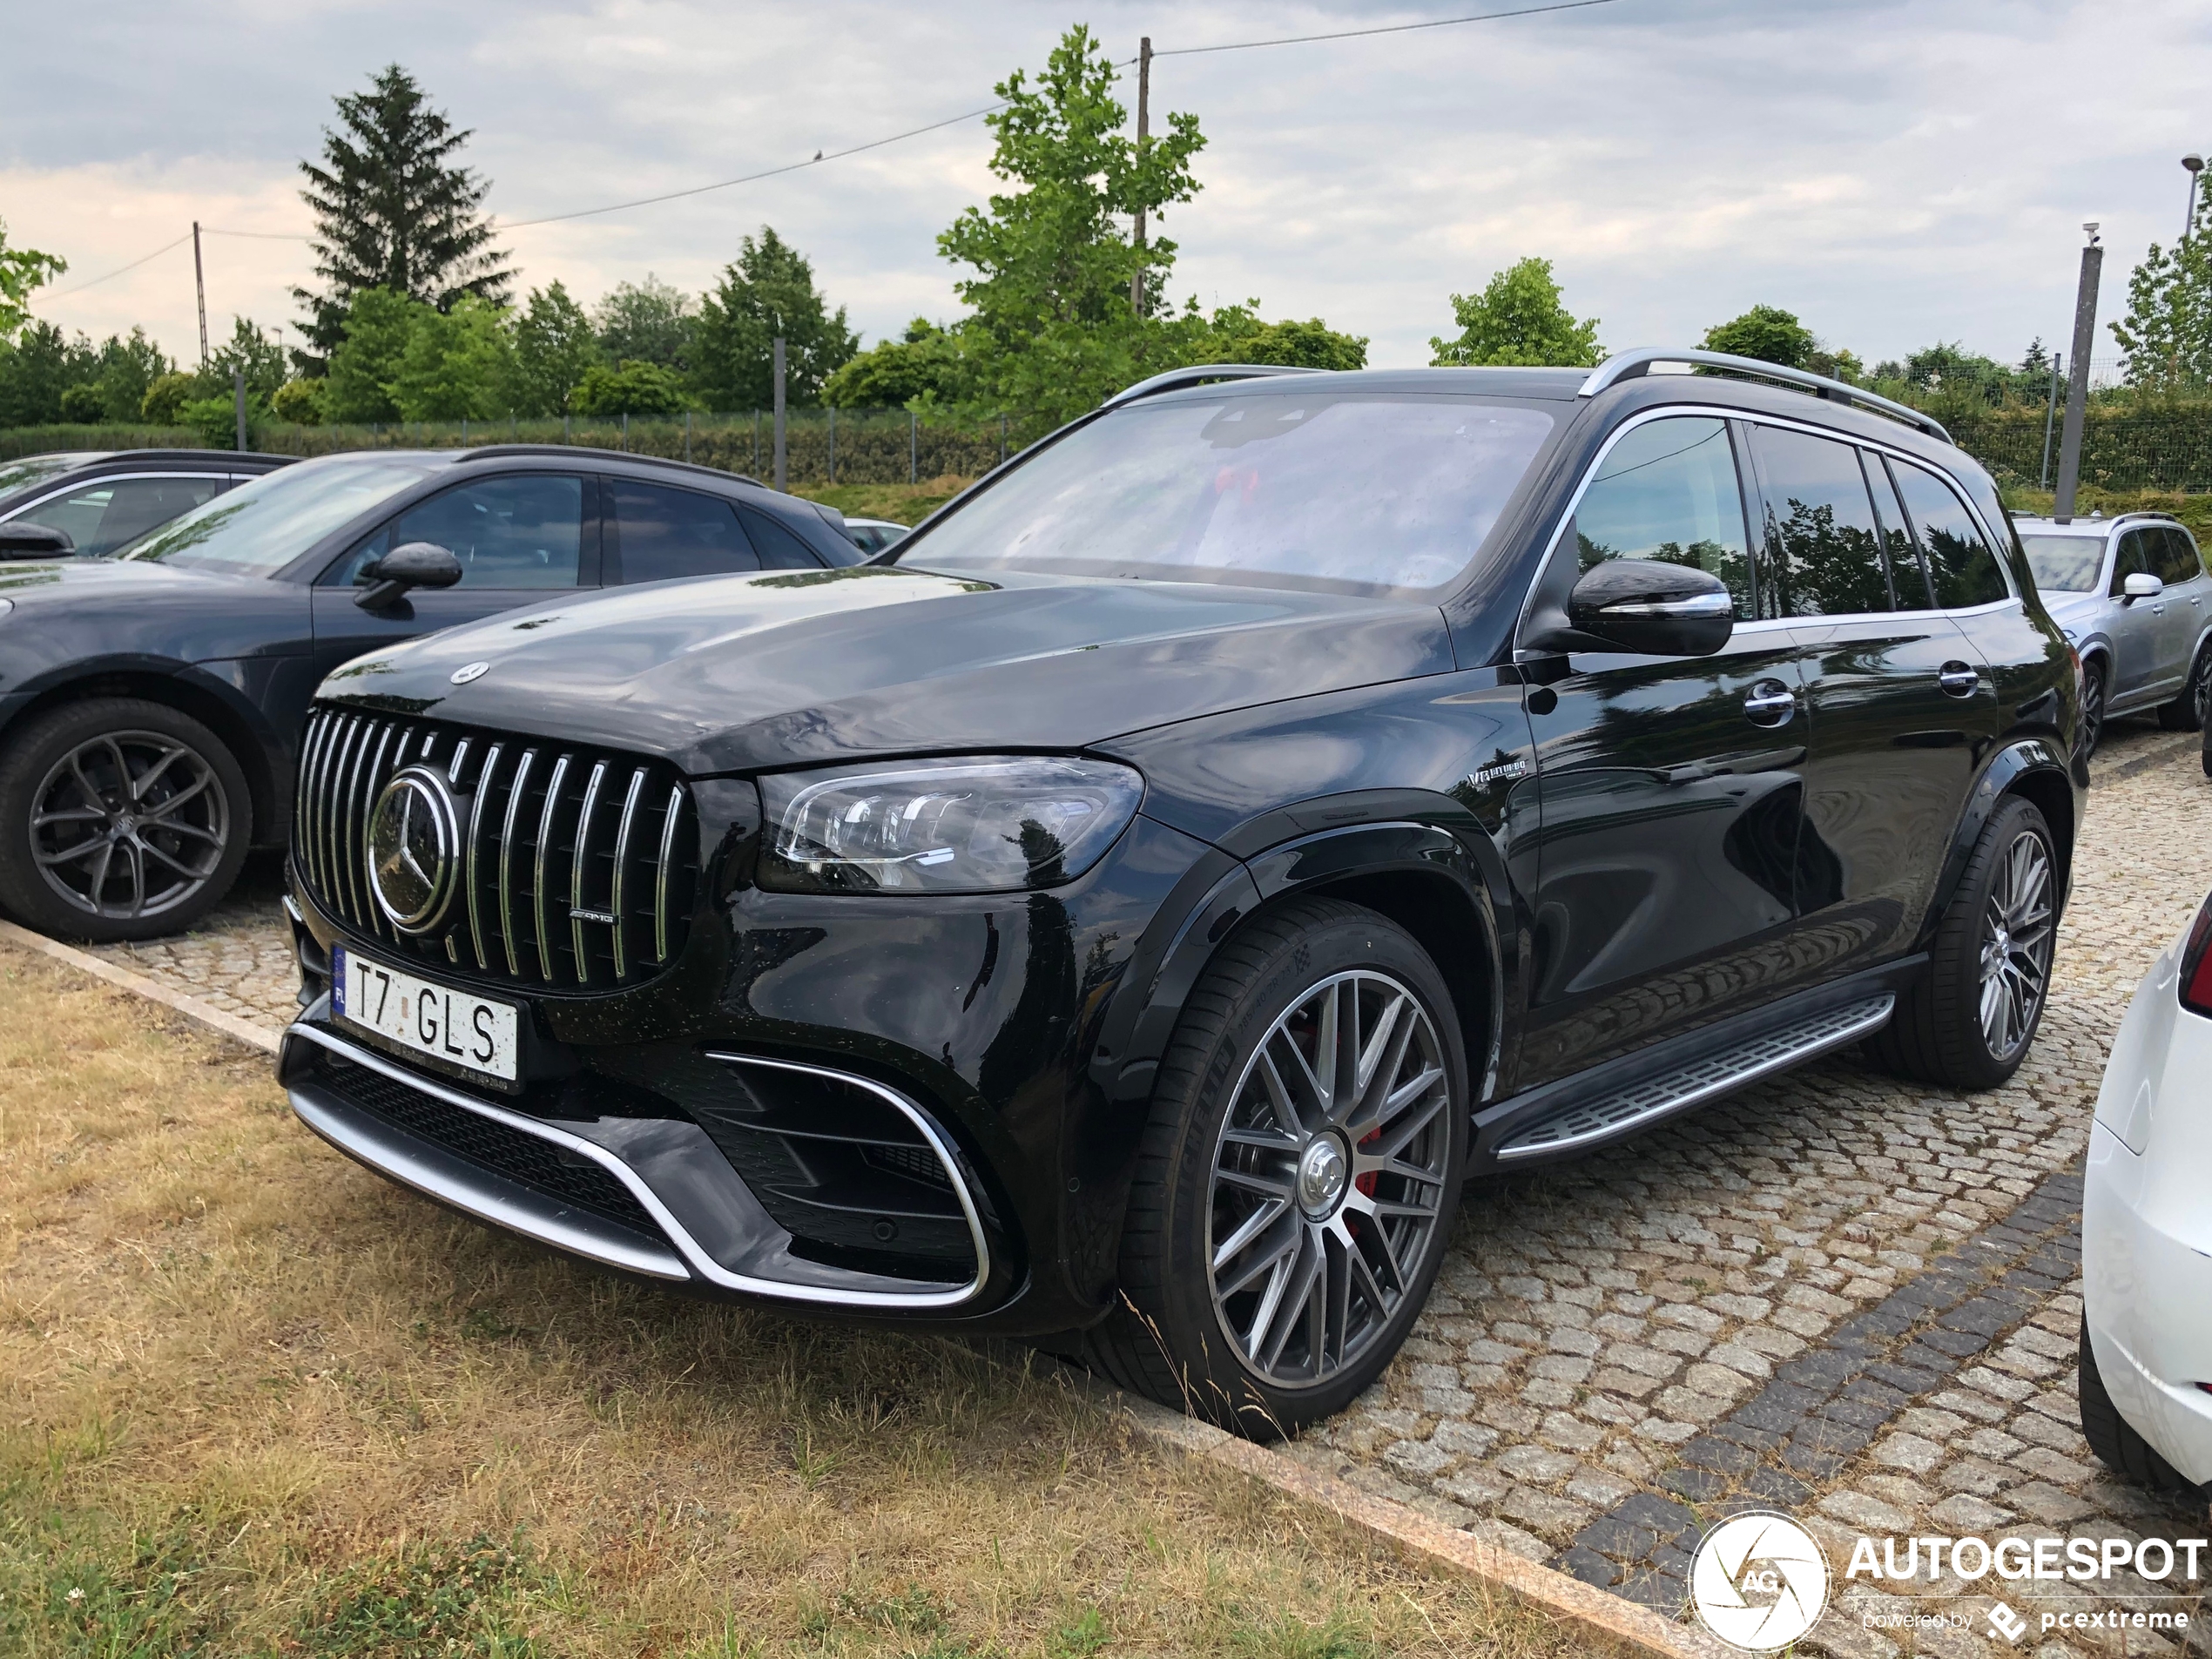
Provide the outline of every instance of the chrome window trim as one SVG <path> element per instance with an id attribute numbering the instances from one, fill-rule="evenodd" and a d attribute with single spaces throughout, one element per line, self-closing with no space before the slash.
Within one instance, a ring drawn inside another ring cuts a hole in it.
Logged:
<path id="1" fill-rule="evenodd" d="M 1545 571 L 1561 545 L 1564 532 L 1613 447 L 1629 431 L 1653 420 L 1693 416 L 1772 426 L 1855 446 L 1896 461 L 1912 462 L 1942 480 L 1965 507 L 1994 554 L 2007 539 L 1992 536 L 1986 521 L 1963 490 L 1931 463 L 1903 448 L 1791 417 L 1710 404 L 1664 405 L 1635 413 L 1614 429 L 1588 463 L 1537 562 L 1516 620 L 1514 660 L 1520 660 L 1519 639 L 1527 624 L 1531 608 Z M 1996 559 L 2008 590 L 2006 599 L 1963 610 L 1921 609 L 1912 611 L 1858 612 L 1802 617 L 1755 618 L 1738 621 L 1733 631 L 1737 634 L 1761 630 L 1764 625 L 1813 625 L 1888 618 L 1968 617 L 2021 600 L 2006 560 L 2000 554 Z M 1755 563 L 1763 557 L 1763 550 L 1756 545 L 1750 550 Z"/>
<path id="2" fill-rule="evenodd" d="M 714 1262 L 632 1167 L 604 1147 L 547 1123 L 435 1082 L 321 1028 L 300 1021 L 287 1032 L 450 1105 L 550 1143 L 598 1164 L 624 1184 L 666 1235 L 691 1275 L 725 1289 L 781 1301 L 880 1309 L 941 1309 L 960 1305 L 981 1291 L 988 1277 L 988 1260 L 979 1217 L 955 1164 L 948 1163 L 977 1248 L 977 1271 L 970 1284 L 952 1291 L 914 1292 L 845 1291 L 764 1279 L 731 1271 Z M 709 1058 L 813 1073 L 860 1086 L 885 1098 L 916 1123 L 942 1158 L 948 1157 L 941 1136 L 921 1111 L 894 1091 L 859 1076 L 752 1056 L 717 1054 Z M 557 1243 L 535 1218 L 513 1218 L 485 1217 L 521 1233 Z M 406 1179 L 390 1169 L 387 1157 L 364 1160 L 397 1179 Z"/>

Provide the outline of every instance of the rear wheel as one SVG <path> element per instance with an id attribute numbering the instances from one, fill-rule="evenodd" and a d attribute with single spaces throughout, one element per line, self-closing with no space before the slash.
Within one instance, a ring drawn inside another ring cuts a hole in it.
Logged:
<path id="1" fill-rule="evenodd" d="M 2208 644 L 2194 662 L 2180 696 L 2157 709 L 2158 721 L 2163 730 L 2189 732 L 2203 730 L 2212 711 L 2212 644 Z"/>
<path id="2" fill-rule="evenodd" d="M 1891 1068 L 1926 1082 L 1967 1089 L 1993 1089 L 2010 1077 L 2027 1055 L 2043 1011 L 2054 942 L 2060 880 L 2051 832 L 2038 808 L 2025 799 L 2010 796 L 2000 802 L 1976 843 L 1956 892 L 1938 926 L 1929 966 L 1915 986 L 1900 996 L 1893 1020 L 1875 1040 L 1876 1051 Z"/>
<path id="3" fill-rule="evenodd" d="M 204 725 L 166 705 L 137 699 L 100 698 L 56 708 L 31 721 L 0 762 L 0 902 L 40 931 L 100 941 L 145 939 L 183 930 L 206 914 L 229 890 L 248 849 L 250 806 L 246 778 L 229 750 Z"/>
<path id="4" fill-rule="evenodd" d="M 2190 1494 L 2196 1488 L 2122 1418 L 2102 1383 L 2085 1319 L 2080 1331 L 2077 1376 L 2077 1402 L 2084 1437 L 2094 1455 L 2116 1474 L 2140 1485 L 2164 1493 Z"/>
<path id="5" fill-rule="evenodd" d="M 2080 731 L 2081 753 L 2085 759 L 2094 755 L 2101 739 L 2105 717 L 2107 675 L 2101 658 L 2090 658 L 2084 662 Z"/>
<path id="6" fill-rule="evenodd" d="M 1255 1438 L 1271 1439 L 1340 1410 L 1377 1378 L 1396 1353 L 1426 1298 L 1453 1226 L 1468 1130 L 1466 1067 L 1449 994 L 1433 964 L 1410 935 L 1376 913 L 1333 900 L 1298 900 L 1256 921 L 1227 946 L 1193 992 L 1161 1068 L 1130 1202 L 1120 1260 L 1123 1305 L 1086 1339 L 1086 1358 L 1123 1386 Z"/>

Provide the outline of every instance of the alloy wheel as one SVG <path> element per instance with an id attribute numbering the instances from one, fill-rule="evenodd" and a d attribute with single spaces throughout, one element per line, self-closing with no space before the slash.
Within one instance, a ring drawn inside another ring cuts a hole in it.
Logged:
<path id="1" fill-rule="evenodd" d="M 2188 692 L 2190 698 L 2195 724 L 2200 730 L 2212 725 L 2212 650 L 2201 656 L 2190 678 Z"/>
<path id="2" fill-rule="evenodd" d="M 1306 989 L 1276 1018 L 1243 1069 L 1215 1149 L 1205 1245 L 1211 1295 L 1219 1323 L 1244 1366 L 1277 1387 L 1313 1386 L 1337 1375 L 1380 1339 L 1443 1238 L 1447 1222 L 1440 1209 L 1449 1172 L 1451 1092 L 1442 1046 L 1426 1008 L 1406 987 L 1386 974 L 1364 969 L 1335 974 Z"/>
<path id="3" fill-rule="evenodd" d="M 139 919 L 174 908 L 199 894 L 220 865 L 231 830 L 230 802 L 212 765 L 194 749 L 164 733 L 140 730 L 105 732 L 74 747 L 51 767 L 34 794 L 29 828 L 34 860 L 49 886 L 76 909 L 111 920 Z"/>
<path id="4" fill-rule="evenodd" d="M 2012 1058 L 2028 1041 L 2045 994 L 2054 937 L 2053 864 L 2041 836 L 2024 830 L 2013 838 L 1993 872 L 1984 921 L 1980 960 L 1980 1023 L 1991 1055 L 2000 1062 Z"/>
<path id="5" fill-rule="evenodd" d="M 2101 669 L 2092 666 L 2085 672 L 2080 726 L 2080 745 L 2084 756 L 2093 755 L 2100 740 L 2104 715 L 2103 676 Z"/>

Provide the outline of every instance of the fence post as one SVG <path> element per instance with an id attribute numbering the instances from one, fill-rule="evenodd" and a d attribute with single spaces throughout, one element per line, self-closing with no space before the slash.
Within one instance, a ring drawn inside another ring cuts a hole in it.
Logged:
<path id="1" fill-rule="evenodd" d="M 779 491 L 786 491 L 787 476 L 786 366 L 786 340 L 779 335 L 773 340 L 772 358 L 773 415 L 773 487 Z"/>
<path id="2" fill-rule="evenodd" d="M 2049 488 L 2052 439 L 2058 402 L 2058 390 L 2062 370 L 2063 353 L 2054 353 L 2040 470 L 2039 476 L 2039 488 Z"/>
<path id="3" fill-rule="evenodd" d="M 1008 417 L 1002 414 L 1001 417 L 1001 448 L 1000 464 L 1003 465 L 1008 458 Z"/>
<path id="4" fill-rule="evenodd" d="M 462 416 L 461 423 L 461 447 L 467 447 L 469 440 L 469 423 L 468 417 Z"/>
<path id="5" fill-rule="evenodd" d="M 563 445 L 567 446 L 572 444 L 572 415 L 564 411 L 563 424 Z"/>
<path id="6" fill-rule="evenodd" d="M 836 482 L 836 407 L 833 406 L 829 408 L 827 438 L 828 457 L 827 461 L 828 480 L 831 486 L 834 486 Z"/>
<path id="7" fill-rule="evenodd" d="M 910 485 L 918 484 L 918 417 L 914 411 L 909 409 L 910 430 Z"/>
<path id="8" fill-rule="evenodd" d="M 759 469 L 760 412 L 757 407 L 752 413 L 752 457 L 749 473 L 757 479 Z"/>
<path id="9" fill-rule="evenodd" d="M 245 391 L 242 366 L 234 366 L 233 372 L 236 435 L 235 449 L 239 453 L 247 449 L 247 428 Z"/>
<path id="10" fill-rule="evenodd" d="M 684 459 L 686 463 L 691 463 L 692 457 L 692 411 L 686 410 L 685 419 L 685 437 Z"/>
<path id="11" fill-rule="evenodd" d="M 629 412 L 626 410 L 622 413 L 620 429 L 621 434 L 620 446 L 624 453 L 627 453 L 627 444 L 630 420 Z"/>

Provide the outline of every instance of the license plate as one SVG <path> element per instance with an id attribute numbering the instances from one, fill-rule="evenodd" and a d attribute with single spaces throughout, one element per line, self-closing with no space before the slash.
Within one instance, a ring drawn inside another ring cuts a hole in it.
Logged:
<path id="1" fill-rule="evenodd" d="M 333 948 L 332 1011 L 339 1020 L 376 1034 L 421 1054 L 512 1083 L 518 1077 L 516 1006 L 428 981 L 339 946 Z"/>

